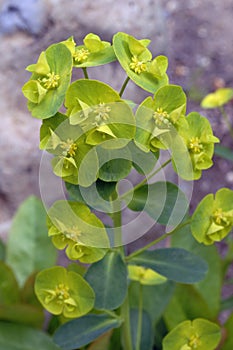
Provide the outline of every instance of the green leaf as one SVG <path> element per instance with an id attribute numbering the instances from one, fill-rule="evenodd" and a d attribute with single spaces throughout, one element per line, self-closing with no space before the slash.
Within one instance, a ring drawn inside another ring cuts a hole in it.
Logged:
<path id="1" fill-rule="evenodd" d="M 199 281 L 203 279 L 207 273 L 208 267 L 205 261 L 197 256 L 183 249 L 175 248 L 164 248 L 151 251 L 146 251 L 130 259 L 130 263 L 133 264 L 147 267 L 152 269 L 171 280 L 178 282 L 183 283 L 191 284 Z"/>
<path id="2" fill-rule="evenodd" d="M 175 328 L 164 338 L 163 343 L 163 350 L 188 350 L 194 348 L 198 350 L 215 350 L 221 338 L 220 327 L 216 324 L 204 319 L 199 318 L 192 321 L 188 320 L 181 323 Z"/>
<path id="3" fill-rule="evenodd" d="M 123 302 L 125 298 L 127 291 L 127 268 L 120 254 L 116 252 L 112 251 L 107 253 L 105 257 L 100 261 L 91 265 L 88 270 L 85 276 L 86 279 L 94 290 L 96 297 L 95 304 L 95 308 L 100 309 L 107 309 L 111 310 L 115 309 L 120 306 Z"/>
<path id="4" fill-rule="evenodd" d="M 0 307 L 2 303 L 3 304 L 9 305 L 18 302 L 20 298 L 20 294 L 19 287 L 13 272 L 10 267 L 7 266 L 4 262 L 0 261 Z"/>
<path id="5" fill-rule="evenodd" d="M 0 322 L 0 330 L 1 328 L 0 337 L 0 348 L 6 350 L 33 350 L 37 349 L 50 350 L 59 350 L 60 348 L 54 344 L 50 337 L 41 331 L 37 330 L 24 326 L 10 323 Z"/>
<path id="6" fill-rule="evenodd" d="M 154 168 L 156 164 L 159 157 L 159 152 L 154 153 L 152 152 L 145 152 L 138 147 L 134 142 L 129 142 L 128 147 L 131 152 L 131 157 L 133 164 L 134 168 L 141 174 L 146 175 L 144 174 L 149 174 Z"/>
<path id="7" fill-rule="evenodd" d="M 44 321 L 44 311 L 42 307 L 37 307 L 32 305 L 16 303 L 17 304 L 5 305 L 1 305 L 0 303 L 0 319 L 6 321 L 14 322 L 15 323 L 27 325 L 32 327 L 41 328 L 42 328 Z"/>
<path id="8" fill-rule="evenodd" d="M 20 206 L 13 220 L 13 223 L 10 231 L 6 254 L 6 262 L 13 270 L 21 287 L 28 277 L 34 272 L 54 265 L 56 261 L 57 255 L 56 251 L 50 241 L 47 234 L 46 219 L 46 213 L 42 203 L 38 198 L 31 196 Z"/>
<path id="9" fill-rule="evenodd" d="M 168 281 L 162 284 L 151 286 L 144 286 L 142 291 L 143 295 L 143 309 L 149 314 L 154 326 L 158 322 L 162 315 L 172 296 L 174 291 L 175 285 L 172 281 Z M 131 282 L 129 288 L 129 299 L 131 308 L 138 308 L 139 293 L 138 282 Z"/>
<path id="10" fill-rule="evenodd" d="M 233 97 L 233 89 L 231 88 L 221 88 L 212 93 L 208 94 L 201 102 L 201 107 L 204 108 L 208 109 L 220 107 L 224 105 L 230 101 Z"/>
<path id="11" fill-rule="evenodd" d="M 216 155 L 223 158 L 228 160 L 233 161 L 233 154 L 232 149 L 225 147 L 221 145 L 216 145 L 215 148 L 215 152 L 214 150 L 215 155 Z"/>
<path id="12" fill-rule="evenodd" d="M 168 84 L 168 76 L 164 71 L 166 67 L 164 60 L 168 61 L 166 57 L 162 60 L 154 60 L 153 63 L 154 65 L 152 70 L 151 67 L 151 62 L 152 56 L 149 50 L 145 46 L 148 42 L 140 41 L 129 35 L 125 33 L 120 32 L 115 34 L 113 38 L 113 47 L 117 58 L 122 67 L 133 82 L 145 90 L 153 93 L 157 90 L 162 86 Z M 133 69 L 130 66 L 134 58 L 139 62 L 140 68 L 138 73 Z"/>
<path id="13" fill-rule="evenodd" d="M 54 73 L 59 76 L 58 85 L 56 88 L 47 89 L 47 93 L 42 92 L 45 96 L 38 95 L 40 96 L 37 100 L 37 102 L 32 100 L 31 96 L 28 90 L 28 83 L 24 84 L 23 90 L 26 98 L 31 97 L 28 103 L 28 107 L 31 112 L 32 116 L 41 119 L 45 119 L 50 117 L 56 114 L 60 108 L 63 103 L 66 91 L 69 85 L 71 77 L 72 65 L 72 56 L 70 50 L 64 44 L 60 43 L 51 45 L 45 52 L 46 59 L 51 72 L 45 73 L 34 71 L 30 80 L 31 81 L 35 81 L 40 83 L 41 79 L 48 79 L 47 74 Z M 35 89 L 34 84 L 31 88 Z M 39 89 L 37 89 L 36 94 L 38 93 Z"/>
<path id="14" fill-rule="evenodd" d="M 181 322 L 187 319 L 193 319 L 199 317 L 207 318 L 214 321 L 216 319 L 213 315 L 212 311 L 209 307 L 206 301 L 201 294 L 195 287 L 194 285 L 187 285 L 177 284 L 174 294 L 170 302 L 167 307 L 163 316 L 167 327 L 170 330 L 177 326 Z M 189 301 L 192 300 L 192 302 Z"/>
<path id="15" fill-rule="evenodd" d="M 64 350 L 70 350 L 79 348 L 86 345 L 90 343 L 101 335 L 112 329 L 121 326 L 121 320 L 116 318 L 111 317 L 107 315 L 94 315 L 90 314 L 80 318 L 67 322 L 58 328 L 54 335 L 54 339 L 55 343 L 59 345 Z"/>
<path id="16" fill-rule="evenodd" d="M 84 187 L 77 185 L 66 183 L 66 188 L 72 200 L 75 200 L 86 204 L 92 208 L 99 211 L 103 211 L 107 213 L 112 212 L 112 208 L 109 199 L 110 195 L 115 191 L 116 182 L 105 182 L 99 179 L 89 187 Z"/>
<path id="17" fill-rule="evenodd" d="M 174 247 L 182 247 L 199 256 L 204 259 L 208 264 L 209 268 L 205 278 L 201 281 L 197 283 L 193 286 L 198 292 L 208 306 L 208 314 L 210 319 L 216 319 L 219 313 L 222 284 L 222 263 L 216 246 L 206 246 L 198 243 L 193 237 L 190 230 L 190 226 L 186 226 L 178 231 L 171 238 L 171 245 Z M 187 300 L 191 299 L 190 298 L 188 293 Z"/>
<path id="18" fill-rule="evenodd" d="M 130 172 L 132 167 L 131 154 L 127 146 L 120 149 L 105 149 L 99 146 L 97 150 L 99 161 L 100 166 L 99 173 L 99 178 L 104 181 L 109 182 L 115 182 L 125 178 Z"/>
<path id="19" fill-rule="evenodd" d="M 159 223 L 165 225 L 170 226 L 175 226 L 179 224 L 182 220 L 186 213 L 188 208 L 188 201 L 185 195 L 175 184 L 168 182 L 158 182 L 151 184 L 142 186 L 134 191 L 133 199 L 131 201 L 127 206 L 132 210 L 137 211 L 141 211 L 143 210 L 151 216 L 155 220 Z"/>
<path id="20" fill-rule="evenodd" d="M 143 311 L 142 318 L 141 340 L 140 343 L 140 350 L 152 350 L 153 346 L 153 342 L 154 334 L 150 317 L 146 311 Z M 130 310 L 130 316 L 131 334 L 133 349 L 136 350 L 137 333 L 138 317 L 138 311 L 137 309 L 134 309 Z"/>

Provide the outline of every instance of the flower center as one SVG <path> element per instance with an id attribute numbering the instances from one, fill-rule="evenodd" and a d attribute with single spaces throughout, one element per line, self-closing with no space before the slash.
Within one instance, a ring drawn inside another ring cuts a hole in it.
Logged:
<path id="1" fill-rule="evenodd" d="M 213 219 L 217 225 L 226 226 L 230 225 L 230 221 L 228 220 L 227 215 L 223 212 L 222 208 L 218 208 L 213 214 Z"/>
<path id="2" fill-rule="evenodd" d="M 161 108 L 157 108 L 157 110 L 153 113 L 153 117 L 155 121 L 155 123 L 157 126 L 161 126 L 163 124 L 167 125 L 165 126 L 170 126 L 171 124 L 169 120 L 169 114 Z"/>
<path id="3" fill-rule="evenodd" d="M 85 49 L 86 48 L 82 48 L 77 50 L 76 51 L 73 56 L 75 61 L 80 62 L 78 63 L 85 61 L 89 55 L 90 54 L 89 50 Z"/>
<path id="4" fill-rule="evenodd" d="M 198 137 L 192 137 L 190 140 L 189 145 L 189 149 L 194 153 L 199 153 L 203 150 L 203 146 Z"/>
<path id="5" fill-rule="evenodd" d="M 61 153 L 65 156 L 69 155 L 70 157 L 74 157 L 77 149 L 77 146 L 72 139 L 67 139 L 66 143 L 65 141 L 63 141 L 61 142 L 60 147 L 65 150 Z"/>
<path id="6" fill-rule="evenodd" d="M 146 66 L 145 62 L 141 61 L 140 62 L 138 58 L 136 58 L 138 57 L 134 55 L 132 58 L 131 63 L 130 62 L 129 66 L 135 73 L 139 74 L 145 71 L 146 71 Z"/>
<path id="7" fill-rule="evenodd" d="M 93 111 L 95 115 L 96 113 L 95 120 L 95 125 L 98 126 L 102 125 L 103 123 L 109 119 L 109 113 L 111 110 L 110 106 L 108 106 L 104 103 L 100 103 L 99 105 L 93 107 Z"/>
<path id="8" fill-rule="evenodd" d="M 180 350 L 194 350 L 198 348 L 200 344 L 200 340 L 198 335 L 191 335 L 189 339 L 188 343 L 187 343 L 180 348 Z"/>
<path id="9" fill-rule="evenodd" d="M 81 232 L 77 227 L 73 226 L 68 230 L 70 231 L 66 232 L 65 233 L 65 237 L 73 241 L 78 242 L 78 240 L 81 234 Z"/>
<path id="10" fill-rule="evenodd" d="M 51 89 L 59 87 L 58 86 L 58 81 L 60 80 L 60 76 L 56 74 L 53 71 L 52 73 L 48 73 L 45 77 L 40 80 L 45 88 L 47 89 Z"/>
<path id="11" fill-rule="evenodd" d="M 57 298 L 59 302 L 64 302 L 64 300 L 68 299 L 70 297 L 69 292 L 69 288 L 63 284 L 58 284 L 60 285 L 57 285 L 55 289 L 56 297 Z"/>

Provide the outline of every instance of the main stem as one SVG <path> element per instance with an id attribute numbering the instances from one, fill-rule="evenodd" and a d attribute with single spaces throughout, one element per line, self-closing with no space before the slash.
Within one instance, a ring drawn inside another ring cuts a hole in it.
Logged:
<path id="1" fill-rule="evenodd" d="M 136 350 L 140 350 L 141 340 L 142 330 L 143 312 L 143 286 L 140 282 L 139 285 L 139 295 L 138 312 L 138 322 L 137 329 L 136 346 Z"/>
<path id="2" fill-rule="evenodd" d="M 114 227 L 114 242 L 116 249 L 118 249 L 124 260 L 125 258 L 125 254 L 124 249 L 122 245 L 122 232 L 121 228 L 122 224 L 122 219 L 121 202 L 119 199 L 115 199 L 115 196 L 111 196 L 112 210 L 113 211 L 112 216 L 113 223 Z M 130 316 L 130 309 L 128 297 L 128 292 L 125 300 L 120 309 L 120 313 L 124 321 L 122 327 L 122 340 L 123 346 L 125 350 L 133 350 L 131 335 Z"/>

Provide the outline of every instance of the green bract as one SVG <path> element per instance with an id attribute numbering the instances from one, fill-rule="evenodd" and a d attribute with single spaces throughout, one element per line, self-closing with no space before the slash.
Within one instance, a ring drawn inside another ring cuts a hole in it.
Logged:
<path id="1" fill-rule="evenodd" d="M 75 67 L 92 67 L 102 65 L 116 60 L 115 54 L 113 48 L 109 42 L 102 41 L 99 36 L 92 33 L 89 33 L 83 40 L 84 45 L 80 45 L 75 47 L 74 51 L 72 52 L 73 56 L 73 63 Z"/>
<path id="2" fill-rule="evenodd" d="M 73 271 L 69 272 L 63 267 L 57 266 L 39 272 L 36 278 L 35 287 L 35 291 L 38 298 L 42 305 L 50 312 L 55 315 L 63 314 L 65 317 L 70 318 L 80 317 L 86 314 L 93 308 L 95 297 L 94 292 L 87 282 L 85 281 L 83 277 Z"/>
<path id="3" fill-rule="evenodd" d="M 212 194 L 207 195 L 199 204 L 196 209 L 192 217 L 192 221 L 191 226 L 192 233 L 198 242 L 203 243 L 209 245 L 219 241 L 226 237 L 228 233 L 232 230 L 233 224 L 233 191 L 227 188 L 223 188 L 217 191 L 215 196 Z"/>
<path id="4" fill-rule="evenodd" d="M 70 124 L 70 119 L 58 112 L 56 115 L 43 121 L 40 132 L 40 147 L 55 155 L 55 156 L 52 160 L 52 165 L 54 173 L 58 176 L 63 178 L 66 182 L 83 185 L 85 187 L 90 186 L 97 179 L 98 171 L 98 162 L 96 150 L 85 142 L 85 136 L 80 126 Z M 82 170 L 79 174 L 79 169 L 82 164 Z"/>
<path id="5" fill-rule="evenodd" d="M 36 64 L 28 65 L 27 70 L 33 73 L 29 81 L 23 86 L 22 90 L 25 96 L 28 100 L 28 108 L 34 117 L 41 119 L 45 119 L 54 115 L 60 108 L 64 100 L 65 94 L 70 82 L 72 67 L 73 65 L 71 52 L 63 43 L 51 45 L 45 52 L 42 52 Z"/>
<path id="6" fill-rule="evenodd" d="M 231 88 L 221 88 L 212 93 L 209 94 L 202 100 L 201 105 L 202 107 L 208 109 L 220 107 L 224 105 L 230 101 L 233 97 L 233 89 Z"/>
<path id="7" fill-rule="evenodd" d="M 83 245 L 93 248 L 109 248 L 109 240 L 104 225 L 90 210 L 85 204 L 76 202 L 62 200 L 54 203 L 48 212 L 48 219 L 47 223 L 49 230 L 48 234 L 53 237 L 53 242 L 58 249 L 63 249 L 67 246 L 71 246 L 68 250 L 69 255 L 73 257 L 79 254 L 71 251 L 79 248 L 82 250 Z M 89 252 L 84 250 L 82 255 L 86 255 L 85 259 L 88 260 L 88 253 L 92 256 L 91 261 L 95 255 L 98 260 L 105 255 L 100 252 L 99 254 L 95 254 L 95 250 L 91 249 Z M 77 244 L 81 246 L 74 247 L 74 244 Z"/>
<path id="8" fill-rule="evenodd" d="M 133 265 L 129 265 L 128 267 L 129 279 L 131 280 L 140 282 L 143 285 L 155 285 L 165 283 L 167 280 L 167 278 L 161 275 L 155 271 L 149 268 L 147 268 L 140 266 Z"/>
<path id="9" fill-rule="evenodd" d="M 219 142 L 219 139 L 213 135 L 213 132 L 210 124 L 207 119 L 196 112 L 191 112 L 186 118 L 186 123 L 182 123 L 179 127 L 178 131 L 179 135 L 183 141 L 189 154 L 193 169 L 191 173 L 185 175 L 178 172 L 180 176 L 188 180 L 195 179 L 199 179 L 201 176 L 202 170 L 208 169 L 213 165 L 212 158 L 214 151 L 214 143 Z M 172 151 L 179 155 L 179 151 L 181 160 L 184 153 L 185 146 L 180 150 L 175 148 L 176 144 L 173 144 Z M 173 162 L 174 168 L 177 172 L 177 168 L 175 162 Z"/>
<path id="10" fill-rule="evenodd" d="M 192 321 L 187 320 L 181 323 L 172 330 L 163 340 L 163 350 L 215 350 L 221 338 L 220 327 L 216 324 L 211 322 L 204 319 L 196 319 Z"/>
<path id="11" fill-rule="evenodd" d="M 119 94 L 108 85 L 98 81 L 94 80 L 81 79 L 71 84 L 67 91 L 65 103 L 71 124 L 80 126 L 86 135 L 86 143 L 93 146 L 100 144 L 106 141 L 113 140 L 113 143 L 106 143 L 107 147 L 121 147 L 133 139 L 135 132 L 135 118 L 129 105 L 120 98 Z"/>
<path id="12" fill-rule="evenodd" d="M 167 149 L 171 144 L 173 138 L 176 137 L 177 129 L 182 122 L 184 123 L 184 117 L 186 110 L 186 97 L 181 87 L 174 85 L 168 85 L 160 88 L 155 94 L 153 99 L 150 97 L 146 98 L 139 107 L 136 114 L 137 130 L 135 139 L 139 146 L 148 150 L 155 151 L 159 149 Z"/>
<path id="13" fill-rule="evenodd" d="M 152 60 L 152 53 L 146 48 L 151 41 L 146 39 L 142 40 L 138 40 L 131 36 L 125 33 L 120 32 L 115 34 L 113 38 L 113 47 L 118 60 L 123 68 L 126 72 L 130 79 L 134 81 L 138 85 L 142 88 L 149 92 L 154 93 L 160 87 L 168 83 L 168 77 L 166 73 L 168 62 L 166 56 L 158 56 Z"/>

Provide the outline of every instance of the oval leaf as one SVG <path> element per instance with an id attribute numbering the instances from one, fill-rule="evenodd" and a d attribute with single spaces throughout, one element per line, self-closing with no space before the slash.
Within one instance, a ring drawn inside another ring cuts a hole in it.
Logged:
<path id="1" fill-rule="evenodd" d="M 150 268 L 169 279 L 177 282 L 190 284 L 198 282 L 204 278 L 208 270 L 208 267 L 205 261 L 197 256 L 183 249 L 175 248 L 164 248 L 151 251 L 147 251 L 140 254 L 136 256 L 130 260 L 131 264 L 143 266 Z"/>
<path id="2" fill-rule="evenodd" d="M 41 349 L 46 350 L 59 350 L 60 348 L 54 344 L 50 337 L 38 330 L 33 329 L 25 326 L 2 322 L 0 322 L 0 330 L 1 328 L 0 337 L 0 348 L 6 350 L 20 350 L 18 349 L 29 350 Z"/>
<path id="3" fill-rule="evenodd" d="M 55 332 L 54 339 L 55 343 L 59 345 L 63 350 L 70 350 L 79 348 L 88 344 L 109 330 L 118 327 L 122 324 L 120 320 L 106 315 L 93 315 L 91 314 L 68 322 L 64 324 Z"/>
<path id="4" fill-rule="evenodd" d="M 95 308 L 100 309 L 107 309 L 111 310 L 115 309 L 120 306 L 123 302 L 126 295 L 127 289 L 127 268 L 120 254 L 116 252 L 109 252 L 102 260 L 92 265 L 88 270 L 85 277 L 95 292 L 96 298 L 95 304 Z"/>
<path id="5" fill-rule="evenodd" d="M 48 237 L 46 223 L 46 213 L 42 203 L 38 198 L 31 196 L 20 206 L 14 218 L 9 237 L 6 254 L 6 262 L 13 270 L 20 285 L 23 285 L 27 278 L 34 272 L 52 266 L 56 263 L 57 254 Z"/>

